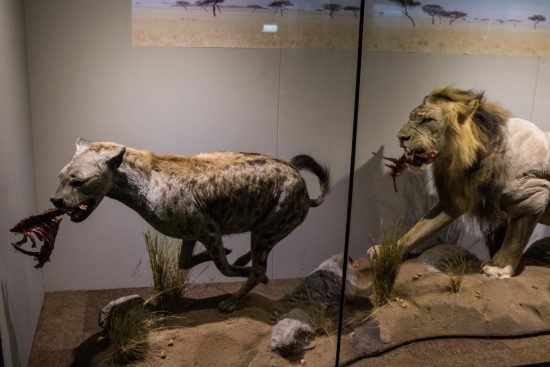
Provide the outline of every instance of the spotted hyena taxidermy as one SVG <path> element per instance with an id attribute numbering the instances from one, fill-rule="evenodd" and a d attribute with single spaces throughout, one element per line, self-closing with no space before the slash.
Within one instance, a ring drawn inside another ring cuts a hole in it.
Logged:
<path id="1" fill-rule="evenodd" d="M 550 225 L 550 134 L 541 130 L 531 122 L 513 117 L 507 110 L 487 100 L 481 92 L 446 87 L 434 91 L 424 98 L 423 102 L 411 112 L 409 120 L 398 133 L 398 138 L 412 169 L 424 169 L 428 164 L 423 157 L 428 152 L 437 157 L 432 164 L 435 184 L 440 200 L 399 242 L 411 249 L 449 224 L 462 215 L 469 215 L 480 223 L 491 258 L 482 266 L 482 270 L 487 276 L 500 279 L 511 277 L 515 274 L 523 252 L 537 223 Z M 370 248 L 371 257 L 376 253 L 376 248 Z"/>
<path id="2" fill-rule="evenodd" d="M 310 208 L 321 204 L 329 190 L 330 182 L 328 170 L 306 155 L 295 156 L 290 163 L 263 155 L 254 153 L 220 152 L 189 157 L 161 155 L 134 149 L 110 142 L 89 142 L 79 138 L 76 143 L 76 152 L 71 161 L 60 171 L 60 185 L 51 200 L 54 205 L 67 211 L 73 222 L 84 221 L 106 196 L 121 202 L 137 212 L 158 231 L 168 236 L 182 239 L 179 264 L 182 269 L 188 269 L 198 264 L 212 260 L 223 275 L 235 277 L 247 277 L 246 283 L 234 294 L 219 305 L 220 310 L 228 312 L 260 282 L 267 282 L 266 273 L 267 259 L 272 248 L 304 221 Z M 231 251 L 223 247 L 222 235 L 251 232 L 251 250 L 230 264 L 225 256 Z M 319 177 L 321 192 L 318 198 L 310 200 L 305 182 L 298 170 L 307 170 Z M 197 240 L 203 244 L 207 251 L 194 254 Z M 252 267 L 247 266 L 251 259 Z"/>

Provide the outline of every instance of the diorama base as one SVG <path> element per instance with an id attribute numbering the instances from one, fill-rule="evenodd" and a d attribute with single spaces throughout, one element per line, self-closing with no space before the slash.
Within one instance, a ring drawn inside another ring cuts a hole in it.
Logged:
<path id="1" fill-rule="evenodd" d="M 550 267 L 542 265 L 529 265 L 528 258 L 521 267 L 518 275 L 509 279 L 499 280 L 490 278 L 478 272 L 480 263 L 473 265 L 471 272 L 464 274 L 459 292 L 451 292 L 450 276 L 438 270 L 431 264 L 422 263 L 422 258 L 406 261 L 402 266 L 397 279 L 395 289 L 395 297 L 383 306 L 372 308 L 358 323 L 356 319 L 347 329 L 342 341 L 343 351 L 341 359 L 345 366 L 362 359 L 380 354 L 411 342 L 440 338 L 498 338 L 505 344 L 529 336 L 538 335 L 550 341 Z M 532 360 L 506 363 L 497 359 L 494 365 L 520 364 L 550 361 L 550 349 L 542 346 L 538 349 L 532 350 Z M 369 298 L 374 300 L 373 292 L 367 269 L 356 272 L 358 292 Z M 355 302 L 345 309 L 348 317 L 355 312 L 359 315 L 370 305 Z M 469 354 L 462 357 L 472 364 Z"/>
<path id="2" fill-rule="evenodd" d="M 350 270 L 350 279 L 354 279 L 345 311 L 345 333 L 342 343 L 341 361 L 352 366 L 469 366 L 474 365 L 493 366 L 533 364 L 550 360 L 550 334 L 541 332 L 548 330 L 550 297 L 550 267 L 526 265 L 519 276 L 508 280 L 492 280 L 480 274 L 466 274 L 460 292 L 451 294 L 448 287 L 448 277 L 415 259 L 405 262 L 398 277 L 396 289 L 397 297 L 381 308 L 374 308 L 367 297 L 372 295 L 368 272 Z M 273 326 L 291 309 L 300 308 L 308 312 L 308 305 L 282 297 L 290 293 L 299 296 L 303 284 L 318 284 L 318 277 L 311 276 L 305 279 L 273 280 L 257 287 L 234 313 L 222 314 L 217 309 L 217 303 L 240 286 L 241 282 L 192 285 L 182 302 L 174 305 L 172 310 L 182 324 L 177 328 L 152 332 L 149 338 L 150 350 L 146 360 L 134 362 L 132 366 L 192 366 L 203 367 L 220 366 L 237 367 L 270 366 L 277 367 L 300 366 L 333 367 L 336 346 L 335 324 L 328 334 L 320 333 L 297 354 L 284 357 L 270 350 Z M 97 320 L 98 313 L 108 302 L 123 296 L 138 294 L 146 298 L 150 293 L 149 288 L 47 293 L 35 338 L 29 366 L 102 366 L 108 341 L 101 335 Z M 332 287 L 327 287 L 323 293 L 331 294 Z M 486 335 L 500 336 L 487 340 Z M 328 272 L 329 266 L 319 267 Z"/>

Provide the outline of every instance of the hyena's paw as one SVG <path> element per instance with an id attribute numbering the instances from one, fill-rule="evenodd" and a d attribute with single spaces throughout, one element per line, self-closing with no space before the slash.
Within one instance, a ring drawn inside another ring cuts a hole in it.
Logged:
<path id="1" fill-rule="evenodd" d="M 378 252 L 381 246 L 382 245 L 373 245 L 373 246 L 367 249 L 367 254 L 368 258 L 372 260 Z"/>
<path id="2" fill-rule="evenodd" d="M 238 299 L 237 299 L 232 296 L 230 296 L 230 297 L 226 299 L 218 304 L 218 310 L 222 313 L 229 313 L 233 312 L 238 303 Z"/>
<path id="3" fill-rule="evenodd" d="M 513 277 L 514 271 L 511 265 L 507 265 L 504 267 L 500 267 L 489 265 L 484 265 L 482 268 L 482 272 L 487 276 L 491 278 L 500 279 L 505 279 Z"/>

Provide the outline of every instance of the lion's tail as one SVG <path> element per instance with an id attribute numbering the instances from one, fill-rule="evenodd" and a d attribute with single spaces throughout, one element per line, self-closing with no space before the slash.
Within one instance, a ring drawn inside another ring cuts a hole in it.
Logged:
<path id="1" fill-rule="evenodd" d="M 310 198 L 310 207 L 316 207 L 320 205 L 324 200 L 327 194 L 329 193 L 331 184 L 330 181 L 330 173 L 327 167 L 321 165 L 314 160 L 311 156 L 307 155 L 296 155 L 290 162 L 296 169 L 309 171 L 318 177 L 320 183 L 321 193 L 317 198 L 313 199 Z"/>

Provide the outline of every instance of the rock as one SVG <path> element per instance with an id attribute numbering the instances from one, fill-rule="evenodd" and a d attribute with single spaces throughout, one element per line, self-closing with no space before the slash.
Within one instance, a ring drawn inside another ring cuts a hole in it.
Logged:
<path id="1" fill-rule="evenodd" d="M 304 348 L 313 338 L 315 333 L 312 320 L 307 313 L 299 309 L 295 308 L 282 316 L 272 330 L 270 349 L 284 356 L 292 355 L 301 352 Z"/>
<path id="2" fill-rule="evenodd" d="M 168 343 L 168 346 L 173 346 L 174 344 L 174 342 L 171 338 Z"/>
<path id="3" fill-rule="evenodd" d="M 426 266 L 429 271 L 434 272 L 438 272 L 445 271 L 446 267 L 454 265 L 462 261 L 471 262 L 478 262 L 479 260 L 476 256 L 460 246 L 456 245 L 451 245 L 443 244 L 441 245 L 437 245 L 423 252 L 417 259 Z"/>
<path id="4" fill-rule="evenodd" d="M 536 241 L 532 244 L 531 244 L 527 250 L 523 255 L 524 259 L 529 259 L 535 262 L 542 264 L 550 265 L 550 237 L 546 237 Z"/>
<path id="5" fill-rule="evenodd" d="M 340 293 L 342 282 L 343 254 L 338 254 L 324 261 L 290 293 L 282 298 L 293 301 L 302 301 L 315 303 L 325 308 L 338 307 L 340 298 Z M 352 267 L 348 260 L 348 267 L 346 283 L 346 298 L 351 299 L 357 297 L 357 289 L 356 285 L 357 279 L 357 275 L 356 270 Z"/>
<path id="6" fill-rule="evenodd" d="M 166 351 L 162 350 L 160 353 L 160 357 L 161 359 L 165 359 L 167 355 Z"/>
<path id="7" fill-rule="evenodd" d="M 115 312 L 125 312 L 134 307 L 140 304 L 143 304 L 144 300 L 141 296 L 135 294 L 119 298 L 110 302 L 100 311 L 98 319 L 98 323 L 104 332 L 108 332 L 110 328 L 111 318 Z"/>

